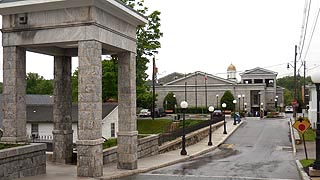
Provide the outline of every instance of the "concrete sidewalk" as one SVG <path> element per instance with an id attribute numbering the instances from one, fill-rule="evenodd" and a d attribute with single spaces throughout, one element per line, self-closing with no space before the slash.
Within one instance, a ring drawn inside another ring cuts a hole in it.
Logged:
<path id="1" fill-rule="evenodd" d="M 122 177 L 138 173 L 141 173 L 170 165 L 187 160 L 192 158 L 206 153 L 215 149 L 227 139 L 244 121 L 237 125 L 233 125 L 233 120 L 228 118 L 227 123 L 227 130 L 228 134 L 223 134 L 223 126 L 220 126 L 217 130 L 213 132 L 212 137 L 213 146 L 208 146 L 208 137 L 204 139 L 196 144 L 186 147 L 188 155 L 182 157 L 180 154 L 181 149 L 176 150 L 141 159 L 138 159 L 138 169 L 134 170 L 125 170 L 117 169 L 117 163 L 112 163 L 105 165 L 103 170 L 104 174 L 103 176 L 96 179 L 113 179 Z M 20 179 L 27 180 L 60 180 L 64 179 L 73 180 L 80 180 L 95 179 L 93 178 L 87 178 L 77 177 L 77 169 L 75 165 L 54 164 L 50 162 L 47 162 L 47 167 L 46 174 L 30 177 Z"/>

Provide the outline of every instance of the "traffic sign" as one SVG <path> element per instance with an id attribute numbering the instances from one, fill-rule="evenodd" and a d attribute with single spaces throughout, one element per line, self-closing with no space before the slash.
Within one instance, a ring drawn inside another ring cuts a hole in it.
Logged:
<path id="1" fill-rule="evenodd" d="M 301 121 L 297 120 L 293 125 L 294 128 L 301 133 L 304 134 L 305 132 L 311 125 L 309 121 L 303 120 Z"/>
<path id="2" fill-rule="evenodd" d="M 292 106 L 296 106 L 297 102 L 294 98 L 292 101 Z"/>

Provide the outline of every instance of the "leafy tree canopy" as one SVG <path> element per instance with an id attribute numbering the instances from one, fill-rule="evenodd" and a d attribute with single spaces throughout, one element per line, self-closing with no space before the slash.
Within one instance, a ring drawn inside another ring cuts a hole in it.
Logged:
<path id="1" fill-rule="evenodd" d="M 233 93 L 232 95 L 231 91 L 227 90 L 221 98 L 220 103 L 221 108 L 222 106 L 223 105 L 221 104 L 226 103 L 226 109 L 229 110 L 234 110 L 234 106 L 233 102 L 234 98 Z"/>
<path id="2" fill-rule="evenodd" d="M 163 107 L 165 107 L 165 110 L 175 110 L 175 105 L 177 105 L 177 101 L 172 92 L 170 92 L 165 96 L 163 104 Z"/>
<path id="3" fill-rule="evenodd" d="M 277 79 L 277 85 L 282 87 L 285 88 L 284 93 L 284 101 L 285 105 L 291 105 L 291 103 L 294 98 L 294 77 L 292 76 L 288 76 L 284 77 Z M 297 86 L 297 100 L 300 105 L 302 105 L 302 94 L 301 90 L 303 85 L 304 85 L 304 78 L 299 75 L 297 75 L 296 88 Z M 311 77 L 310 76 L 305 78 L 307 79 L 305 80 L 306 84 L 308 84 L 312 83 Z"/>
<path id="4" fill-rule="evenodd" d="M 27 85 L 26 92 L 28 94 L 53 94 L 53 80 L 48 80 L 44 79 L 44 77 L 36 73 L 30 73 L 32 72 L 28 73 L 27 72 L 26 81 Z"/>

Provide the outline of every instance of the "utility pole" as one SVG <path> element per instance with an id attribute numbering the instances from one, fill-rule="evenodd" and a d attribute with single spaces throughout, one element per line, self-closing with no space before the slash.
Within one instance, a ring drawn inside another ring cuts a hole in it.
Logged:
<path id="1" fill-rule="evenodd" d="M 155 114 L 155 67 L 156 69 L 155 64 L 155 55 L 153 58 L 153 64 L 152 79 L 153 90 L 152 93 L 152 120 L 154 120 Z"/>
<path id="2" fill-rule="evenodd" d="M 304 107 L 303 105 L 304 109 L 306 109 L 306 101 L 305 96 L 306 98 L 305 94 L 306 96 L 306 61 L 304 61 L 304 77 L 303 92 L 303 103 Z"/>
<path id="3" fill-rule="evenodd" d="M 207 76 L 205 73 L 205 99 L 206 111 L 208 109 L 207 104 Z"/>
<path id="4" fill-rule="evenodd" d="M 297 50 L 297 45 L 295 45 L 295 49 L 294 62 L 294 101 L 297 102 L 297 94 L 296 79 L 296 66 Z M 293 117 L 295 121 L 296 119 L 296 103 L 293 108 L 294 112 L 293 113 Z"/>

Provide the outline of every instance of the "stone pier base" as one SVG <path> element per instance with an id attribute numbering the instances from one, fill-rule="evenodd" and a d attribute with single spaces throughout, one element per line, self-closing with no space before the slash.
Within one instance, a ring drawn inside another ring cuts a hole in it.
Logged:
<path id="1" fill-rule="evenodd" d="M 68 164 L 72 163 L 72 154 L 73 150 L 72 146 L 73 140 L 73 130 L 69 131 L 65 130 L 54 130 L 52 131 L 53 135 L 53 148 L 54 153 L 53 154 L 52 161 L 55 162 L 61 163 Z"/>
<path id="2" fill-rule="evenodd" d="M 102 143 L 105 141 L 102 139 L 98 139 L 96 140 L 81 140 L 77 141 L 77 153 L 78 151 L 77 158 L 77 172 L 78 176 L 87 177 L 99 177 L 103 175 L 103 158 Z"/>
<path id="3" fill-rule="evenodd" d="M 138 140 L 138 133 L 137 131 L 133 131 L 131 132 L 118 132 L 118 138 L 117 136 L 118 142 L 118 149 L 117 151 L 118 165 L 117 165 L 119 169 L 126 169 L 130 170 L 137 169 L 137 162 L 138 156 L 137 152 L 138 152 L 137 148 Z"/>

